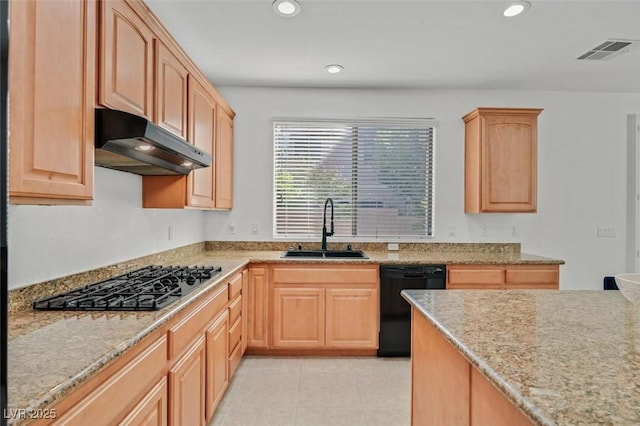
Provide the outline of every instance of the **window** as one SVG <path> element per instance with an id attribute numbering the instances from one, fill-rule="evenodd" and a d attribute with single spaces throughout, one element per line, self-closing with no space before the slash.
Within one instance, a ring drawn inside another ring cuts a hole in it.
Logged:
<path id="1" fill-rule="evenodd" d="M 435 132 L 434 121 L 425 119 L 399 120 L 398 119 L 360 121 L 274 121 L 274 236 L 288 238 L 317 237 L 321 235 L 325 199 L 330 197 L 334 200 L 335 236 L 368 237 L 433 237 L 433 159 Z M 327 208 L 327 228 L 330 213 Z"/>

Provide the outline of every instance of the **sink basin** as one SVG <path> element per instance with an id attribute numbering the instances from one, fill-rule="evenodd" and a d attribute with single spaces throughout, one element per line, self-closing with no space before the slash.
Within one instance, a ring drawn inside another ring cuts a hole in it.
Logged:
<path id="1" fill-rule="evenodd" d="M 357 250 L 328 250 L 324 252 L 324 258 L 354 258 L 369 259 L 364 252 Z"/>
<path id="2" fill-rule="evenodd" d="M 338 258 L 363 259 L 369 259 L 364 252 L 357 250 L 288 250 L 280 258 Z"/>

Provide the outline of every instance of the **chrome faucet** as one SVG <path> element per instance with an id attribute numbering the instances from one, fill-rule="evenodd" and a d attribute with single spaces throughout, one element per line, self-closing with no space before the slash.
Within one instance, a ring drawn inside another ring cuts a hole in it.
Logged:
<path id="1" fill-rule="evenodd" d="M 326 237 L 334 235 L 334 206 L 332 198 L 327 198 L 324 205 L 323 214 L 322 240 L 321 247 L 323 251 L 327 250 L 327 242 Z M 329 202 L 331 205 L 331 228 L 330 232 L 327 232 L 326 225 L 326 209 Z"/>

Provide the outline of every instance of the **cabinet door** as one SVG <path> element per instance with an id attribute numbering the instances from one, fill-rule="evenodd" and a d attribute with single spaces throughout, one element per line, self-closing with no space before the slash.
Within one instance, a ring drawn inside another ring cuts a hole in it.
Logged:
<path id="1" fill-rule="evenodd" d="M 127 363 L 96 388 L 83 398 L 74 406 L 55 420 L 53 424 L 61 426 L 83 426 L 87 425 L 104 426 L 116 424 L 117 420 L 126 414 L 127 408 L 135 401 L 143 397 L 145 391 L 150 386 L 158 382 L 159 378 L 164 374 L 167 356 L 167 337 L 162 336 Z"/>
<path id="2" fill-rule="evenodd" d="M 156 41 L 156 116 L 154 121 L 161 127 L 185 139 L 187 138 L 187 100 L 188 94 L 187 89 L 188 71 L 162 42 Z"/>
<path id="3" fill-rule="evenodd" d="M 241 340 L 241 357 L 246 350 L 248 341 L 248 297 L 249 275 L 249 269 L 242 270 L 242 296 L 241 319 L 242 323 Z"/>
<path id="4" fill-rule="evenodd" d="M 412 386 L 411 425 L 436 425 L 469 426 L 470 412 L 470 365 L 457 349 L 446 340 L 416 309 L 412 307 L 412 338 L 411 342 Z M 492 425 L 491 421 L 485 425 Z"/>
<path id="5" fill-rule="evenodd" d="M 91 200 L 93 191 L 95 64 L 96 16 L 96 3 L 92 1 L 15 1 L 10 4 L 11 31 L 9 51 L 10 131 L 10 146 L 9 189 L 12 202 L 53 204 L 71 200 Z M 39 202 L 33 198 L 50 200 Z"/>
<path id="6" fill-rule="evenodd" d="M 189 82 L 189 141 L 202 150 L 214 154 L 214 148 L 216 113 L 216 104 L 212 97 L 203 86 L 194 79 L 190 77 Z M 191 172 L 187 178 L 187 204 L 193 207 L 214 208 L 214 183 L 216 155 L 214 156 L 212 167 L 197 169 Z"/>
<path id="7" fill-rule="evenodd" d="M 324 320 L 325 308 L 324 289 L 311 287 L 305 288 L 275 287 L 273 293 L 274 297 L 273 306 L 273 320 L 272 324 L 273 348 L 320 348 L 325 346 L 325 325 Z"/>
<path id="8" fill-rule="evenodd" d="M 482 202 L 484 211 L 536 211 L 536 205 L 537 155 L 536 130 L 537 116 L 505 115 L 490 115 L 483 118 L 482 135 L 482 161 L 483 165 L 482 178 Z"/>
<path id="9" fill-rule="evenodd" d="M 356 288 L 348 289 L 326 288 L 326 348 L 365 348 L 378 349 L 378 299 L 376 289 Z"/>
<path id="10" fill-rule="evenodd" d="M 248 348 L 266 348 L 269 346 L 268 339 L 268 323 L 269 319 L 267 306 L 269 306 L 269 275 L 267 267 L 252 267 L 249 271 L 249 284 L 247 288 L 248 302 Z"/>
<path id="11" fill-rule="evenodd" d="M 218 127 L 216 145 L 216 176 L 215 207 L 221 209 L 231 209 L 233 201 L 233 120 L 222 108 L 218 108 L 217 123 Z"/>
<path id="12" fill-rule="evenodd" d="M 528 418 L 517 408 L 492 384 L 474 367 L 471 367 L 470 378 L 471 388 L 470 425 L 477 425 L 508 426 L 530 426 L 535 424 Z"/>
<path id="13" fill-rule="evenodd" d="M 170 426 L 192 425 L 196 426 L 205 424 L 205 376 L 206 372 L 205 337 L 201 336 L 169 371 L 169 383 L 170 417 Z"/>
<path id="14" fill-rule="evenodd" d="M 163 377 L 154 388 L 152 388 L 142 400 L 119 425 L 124 426 L 166 426 L 168 418 L 167 385 L 167 378 Z"/>
<path id="15" fill-rule="evenodd" d="M 110 0 L 102 2 L 102 19 L 100 43 L 101 50 L 100 71 L 99 100 L 102 105 L 132 113 L 153 120 L 154 116 L 153 111 L 153 44 L 154 36 L 151 30 L 133 10 L 122 0 Z"/>
<path id="16" fill-rule="evenodd" d="M 207 421 L 212 417 L 215 409 L 228 385 L 229 379 L 227 358 L 228 356 L 228 337 L 229 325 L 228 321 L 229 317 L 228 311 L 224 310 L 209 328 L 206 332 L 206 353 L 207 361 L 206 369 L 207 373 L 206 380 L 206 417 Z"/>

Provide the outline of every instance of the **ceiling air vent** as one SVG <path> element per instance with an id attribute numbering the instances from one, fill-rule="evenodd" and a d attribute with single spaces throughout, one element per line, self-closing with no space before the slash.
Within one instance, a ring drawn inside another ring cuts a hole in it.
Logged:
<path id="1" fill-rule="evenodd" d="M 640 44 L 639 40 L 610 39 L 589 50 L 577 58 L 579 60 L 607 60 L 613 57 L 627 52 L 632 48 L 639 44 Z"/>

